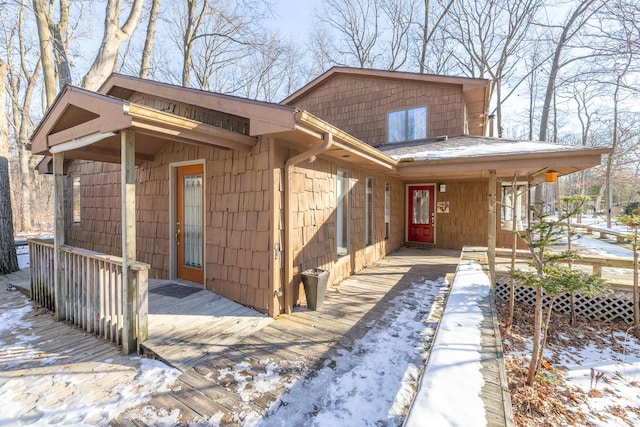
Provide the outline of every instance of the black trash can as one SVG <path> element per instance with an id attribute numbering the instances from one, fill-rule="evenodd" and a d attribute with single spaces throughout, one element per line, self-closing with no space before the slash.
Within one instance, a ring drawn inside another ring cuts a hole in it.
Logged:
<path id="1" fill-rule="evenodd" d="M 329 271 L 316 268 L 312 268 L 301 273 L 301 275 L 307 302 L 307 307 L 311 310 L 316 310 L 321 307 L 324 301 L 324 297 L 326 292 L 329 275 Z"/>

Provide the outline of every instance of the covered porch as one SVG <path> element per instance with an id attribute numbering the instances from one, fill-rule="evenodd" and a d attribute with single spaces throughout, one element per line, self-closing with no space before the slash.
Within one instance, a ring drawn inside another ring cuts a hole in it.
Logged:
<path id="1" fill-rule="evenodd" d="M 190 145 L 249 151 L 256 145 L 258 138 L 248 135 L 249 125 L 234 122 L 225 126 L 216 126 L 203 122 L 200 117 L 191 119 L 108 95 L 67 86 L 59 95 L 31 138 L 34 153 L 48 155 L 39 165 L 39 171 L 54 174 L 54 202 L 55 236 L 52 242 L 31 241 L 32 292 L 36 301 L 55 312 L 57 319 L 69 321 L 88 331 L 120 345 L 124 353 L 142 352 L 141 344 L 148 339 L 148 319 L 149 265 L 137 261 L 136 186 L 136 167 L 144 162 L 153 161 L 157 153 L 169 142 L 177 142 Z M 120 218 L 109 218 L 121 222 L 120 256 L 112 256 L 68 245 L 65 232 L 70 225 L 68 197 L 65 197 L 65 168 L 70 160 L 86 160 L 120 164 Z"/>

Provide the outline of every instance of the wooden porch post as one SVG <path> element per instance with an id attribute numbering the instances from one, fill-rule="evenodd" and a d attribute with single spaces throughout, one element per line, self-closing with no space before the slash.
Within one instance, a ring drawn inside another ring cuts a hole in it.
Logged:
<path id="1" fill-rule="evenodd" d="M 135 134 L 133 130 L 122 130 L 121 135 L 121 163 L 122 199 L 122 262 L 123 310 L 122 348 L 126 355 L 136 350 L 136 332 L 135 306 L 136 292 L 135 273 L 131 268 L 131 264 L 135 262 L 136 254 L 135 189 Z"/>
<path id="2" fill-rule="evenodd" d="M 497 184 L 496 175 L 496 170 L 489 170 L 489 177 L 488 200 L 488 249 L 487 254 L 490 273 L 490 279 L 492 286 L 495 282 L 495 265 L 496 243 L 497 213 L 496 215 L 496 188 Z"/>
<path id="3" fill-rule="evenodd" d="M 54 192 L 54 216 L 55 224 L 54 247 L 54 307 L 57 320 L 61 321 L 66 319 L 66 293 L 65 280 L 64 255 L 60 249 L 65 243 L 64 200 L 64 183 L 63 170 L 64 152 L 53 153 Z"/>

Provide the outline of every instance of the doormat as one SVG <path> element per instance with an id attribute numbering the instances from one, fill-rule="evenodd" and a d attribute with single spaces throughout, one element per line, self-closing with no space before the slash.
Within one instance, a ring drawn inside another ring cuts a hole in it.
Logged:
<path id="1" fill-rule="evenodd" d="M 169 283 L 159 287 L 148 291 L 152 293 L 174 298 L 181 299 L 191 295 L 198 292 L 202 290 L 198 288 L 187 286 L 182 285 L 174 283 Z"/>

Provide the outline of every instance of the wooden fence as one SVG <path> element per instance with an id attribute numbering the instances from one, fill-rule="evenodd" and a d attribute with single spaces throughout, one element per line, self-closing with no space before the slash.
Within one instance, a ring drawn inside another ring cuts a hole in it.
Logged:
<path id="1" fill-rule="evenodd" d="M 629 324 L 633 323 L 633 294 L 630 292 L 626 292 L 618 290 L 611 290 L 610 292 L 589 297 L 581 293 L 576 293 L 574 298 L 576 314 L 589 318 L 609 322 L 623 321 Z M 515 299 L 531 306 L 535 305 L 535 288 L 530 286 L 523 286 L 516 282 L 515 291 Z M 509 299 L 510 289 L 509 284 L 511 279 L 507 276 L 496 276 L 496 297 L 506 301 Z M 569 294 L 561 294 L 556 297 L 553 307 L 557 311 L 569 314 L 571 311 L 571 302 Z M 546 308 L 550 300 L 550 297 L 545 297 L 543 304 Z"/>
<path id="2" fill-rule="evenodd" d="M 123 315 L 126 302 L 123 296 L 122 258 L 68 246 L 62 246 L 64 279 L 61 288 L 65 296 L 64 303 L 65 320 L 89 332 L 118 344 L 122 344 L 124 322 Z M 29 239 L 31 271 L 31 295 L 35 302 L 55 312 L 55 294 L 54 246 L 51 240 Z M 134 308 L 134 334 L 138 347 L 148 337 L 148 264 L 134 262 L 129 268 L 135 276 L 136 289 Z"/>
<path id="3" fill-rule="evenodd" d="M 576 314 L 594 319 L 612 322 L 616 321 L 633 322 L 633 286 L 624 284 L 612 282 L 612 277 L 607 277 L 609 284 L 609 289 L 607 293 L 590 297 L 577 292 L 574 299 Z M 634 266 L 633 258 L 627 258 L 586 255 L 580 255 L 578 259 L 572 260 L 572 264 L 590 266 L 593 274 L 602 276 L 603 268 L 612 268 L 628 270 L 631 276 Z M 516 283 L 515 292 L 515 299 L 530 305 L 535 305 L 535 288 Z M 511 279 L 504 272 L 496 277 L 496 296 L 508 301 L 510 292 L 509 284 Z M 571 313 L 571 302 L 569 294 L 562 294 L 557 296 L 554 302 L 554 309 L 564 313 Z M 511 258 L 511 250 L 501 248 L 496 251 L 499 258 Z M 531 259 L 531 254 L 525 250 L 517 250 L 516 257 L 520 259 Z M 545 297 L 545 307 L 550 301 L 549 297 Z"/>

